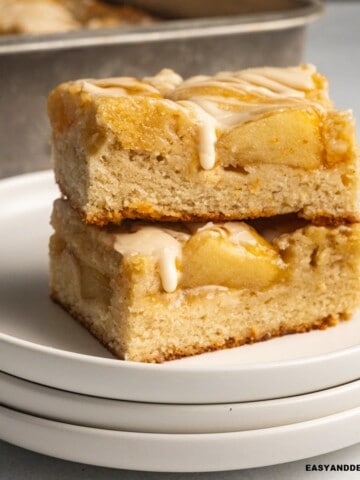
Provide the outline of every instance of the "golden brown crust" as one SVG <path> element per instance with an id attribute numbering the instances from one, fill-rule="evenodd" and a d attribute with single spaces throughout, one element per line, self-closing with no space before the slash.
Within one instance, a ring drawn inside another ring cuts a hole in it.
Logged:
<path id="1" fill-rule="evenodd" d="M 241 346 L 245 344 L 251 344 L 290 334 L 305 333 L 314 330 L 324 330 L 352 317 L 350 312 L 340 312 L 340 313 L 315 320 L 306 324 L 302 324 L 294 328 L 288 328 L 282 324 L 279 329 L 276 329 L 268 332 L 264 335 L 257 335 L 255 330 L 251 336 L 237 339 L 231 336 L 220 343 L 199 348 L 197 345 L 190 346 L 185 349 L 178 349 L 153 357 L 128 359 L 148 363 L 162 363 L 166 361 L 174 360 L 194 355 Z M 83 326 L 106 348 L 116 357 L 123 361 L 125 357 L 120 357 L 118 351 L 100 335 L 97 329 L 92 328 L 91 322 L 69 305 L 58 299 L 54 290 L 50 294 L 50 298 L 67 312 Z"/>
<path id="2" fill-rule="evenodd" d="M 79 212 L 86 223 L 99 226 L 103 226 L 109 223 L 117 223 L 125 219 L 140 219 L 149 221 L 172 222 L 219 222 L 273 217 L 278 215 L 278 211 L 266 209 L 259 211 L 249 211 L 246 216 L 223 214 L 218 212 L 214 213 L 202 212 L 195 215 L 180 211 L 165 215 L 158 212 L 148 213 L 140 209 L 134 210 L 126 208 L 120 212 L 110 212 L 104 215 L 90 215 Z M 356 223 L 360 221 L 360 218 L 354 215 L 338 216 L 336 217 L 324 214 L 325 215 L 311 217 L 300 212 L 296 214 L 301 218 L 305 218 L 315 225 L 320 226 L 331 226 L 335 227 L 340 225 Z"/>
<path id="3" fill-rule="evenodd" d="M 335 227 L 346 224 L 351 224 L 360 222 L 360 217 L 354 214 L 350 214 L 342 216 L 331 216 L 324 212 L 315 216 L 311 216 L 307 215 L 302 212 L 298 212 L 299 217 L 300 217 L 310 221 L 317 226 L 328 226 Z"/>
<path id="4" fill-rule="evenodd" d="M 207 221 L 220 222 L 230 220 L 235 220 L 246 219 L 238 215 L 225 214 L 220 212 L 213 213 L 205 212 L 200 212 L 196 214 L 192 214 L 183 211 L 173 212 L 165 214 L 160 212 L 154 211 L 151 212 L 143 208 L 140 207 L 136 209 L 125 208 L 120 212 L 104 212 L 104 215 L 85 215 L 81 213 L 86 223 L 100 226 L 104 226 L 108 223 L 117 223 L 122 220 L 127 219 L 139 219 L 151 221 L 168 222 L 209 222 Z M 248 218 L 269 217 L 277 215 L 275 211 L 265 210 L 263 211 L 251 212 L 245 217 Z"/>
<path id="5" fill-rule="evenodd" d="M 138 219 L 148 221 L 171 222 L 218 222 L 242 220 L 250 220 L 254 219 L 274 217 L 279 215 L 277 210 L 273 209 L 265 208 L 261 210 L 249 210 L 246 216 L 242 216 L 238 214 L 231 215 L 219 212 L 200 212 L 195 215 L 184 211 L 175 211 L 166 213 L 160 212 L 148 205 L 138 205 L 137 208 L 125 208 L 120 211 L 107 211 L 104 209 L 102 214 L 92 215 L 83 211 L 79 206 L 74 203 L 67 193 L 64 185 L 57 179 L 58 186 L 63 194 L 69 201 L 72 207 L 81 217 L 85 223 L 102 227 L 110 223 L 118 223 L 123 220 L 128 219 Z M 300 210 L 299 212 L 292 212 L 300 218 L 303 218 L 318 226 L 329 226 L 333 227 L 360 222 L 360 217 L 354 214 L 350 214 L 339 216 L 332 216 L 325 212 L 320 212 L 316 215 L 309 215 Z"/>

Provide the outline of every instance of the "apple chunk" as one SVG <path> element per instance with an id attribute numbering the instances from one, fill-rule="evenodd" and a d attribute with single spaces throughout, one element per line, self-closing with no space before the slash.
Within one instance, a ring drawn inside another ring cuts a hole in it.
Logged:
<path id="1" fill-rule="evenodd" d="M 296 168 L 309 169 L 316 169 L 321 166 L 323 157 L 323 143 L 321 131 L 321 118 L 317 112 L 310 108 L 296 110 L 291 109 L 265 115 L 256 121 L 244 123 L 223 133 L 217 144 L 218 153 L 223 158 L 228 159 L 228 165 L 235 167 L 262 164 L 287 165 Z"/>
<path id="2" fill-rule="evenodd" d="M 277 280 L 283 269 L 283 264 L 276 250 L 252 228 L 240 222 L 233 222 L 201 229 L 190 238 L 183 247 L 182 278 L 181 283 L 184 288 L 190 288 L 207 285 L 216 285 L 234 288 L 262 289 L 268 287 Z"/>

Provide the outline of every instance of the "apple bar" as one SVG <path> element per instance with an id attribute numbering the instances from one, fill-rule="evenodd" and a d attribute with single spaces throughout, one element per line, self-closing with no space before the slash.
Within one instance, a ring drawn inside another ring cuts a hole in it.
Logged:
<path id="1" fill-rule="evenodd" d="M 333 226 L 316 226 L 293 215 L 249 222 L 155 224 L 136 220 L 125 220 L 118 224 L 101 227 L 85 224 L 66 200 L 60 199 L 55 202 L 52 217 L 52 224 L 55 231 L 50 241 L 50 285 L 52 298 L 81 323 L 119 359 L 144 362 L 158 362 L 259 341 L 286 334 L 324 328 L 349 318 L 357 307 L 360 299 L 360 224 Z"/>
<path id="2" fill-rule="evenodd" d="M 165 221 L 226 221 L 294 213 L 317 224 L 336 224 L 359 221 L 359 168 L 356 150 L 354 123 L 351 111 L 337 111 L 329 99 L 327 80 L 310 65 L 286 68 L 256 68 L 235 72 L 223 72 L 211 77 L 201 75 L 184 80 L 172 70 L 164 70 L 155 76 L 142 79 L 124 77 L 99 80 L 79 80 L 62 84 L 49 95 L 48 109 L 53 131 L 53 153 L 56 178 L 62 192 L 87 223 L 102 225 L 126 218 Z"/>

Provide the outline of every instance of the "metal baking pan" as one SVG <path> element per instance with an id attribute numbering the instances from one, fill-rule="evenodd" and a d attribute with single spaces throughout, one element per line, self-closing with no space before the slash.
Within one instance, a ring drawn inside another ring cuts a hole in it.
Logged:
<path id="1" fill-rule="evenodd" d="M 201 73 L 213 73 L 220 70 L 233 70 L 251 66 L 271 65 L 282 66 L 297 64 L 302 60 L 305 26 L 322 14 L 322 6 L 316 1 L 306 0 L 302 1 L 276 0 L 276 10 L 240 15 L 242 1 L 227 0 L 212 2 L 211 17 L 206 18 L 209 2 L 202 2 L 204 9 L 202 19 L 197 0 L 196 18 L 167 20 L 144 27 L 116 28 L 105 30 L 85 30 L 63 34 L 35 36 L 9 36 L 0 38 L 0 177 L 42 169 L 50 167 L 50 130 L 46 113 L 46 100 L 48 92 L 59 83 L 72 79 L 123 75 L 136 76 L 150 75 L 165 67 L 172 68 L 185 76 Z M 177 16 L 181 16 L 181 2 L 175 2 L 177 6 Z M 283 1 L 284 9 L 279 8 L 280 1 Z M 184 17 L 190 13 L 184 8 Z"/>

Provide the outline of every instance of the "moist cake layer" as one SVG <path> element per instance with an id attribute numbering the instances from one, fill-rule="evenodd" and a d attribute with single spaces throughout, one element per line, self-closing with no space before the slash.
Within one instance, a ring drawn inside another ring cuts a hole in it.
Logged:
<path id="1" fill-rule="evenodd" d="M 256 222 L 251 226 L 242 222 L 230 222 L 223 224 L 193 224 L 159 225 L 127 220 L 118 226 L 100 227 L 85 225 L 66 200 L 58 200 L 54 206 L 52 221 L 55 232 L 50 241 L 51 274 L 50 283 L 52 297 L 76 318 L 119 358 L 136 361 L 157 362 L 261 340 L 286 333 L 301 332 L 334 324 L 350 316 L 359 304 L 360 290 L 359 256 L 360 252 L 360 224 L 334 227 L 315 226 L 287 217 Z"/>
<path id="2" fill-rule="evenodd" d="M 169 69 L 142 80 L 127 77 L 98 80 L 80 80 L 59 85 L 49 96 L 48 109 L 53 131 L 53 152 L 56 178 L 63 193 L 87 222 L 100 225 L 126 218 L 135 218 L 176 221 L 216 221 L 262 217 L 294 212 L 319 223 L 337 223 L 359 221 L 358 166 L 353 119 L 350 111 L 336 111 L 328 97 L 327 81 L 310 65 L 287 68 L 258 68 L 235 72 L 223 72 L 211 77 L 199 76 L 184 80 Z"/>

